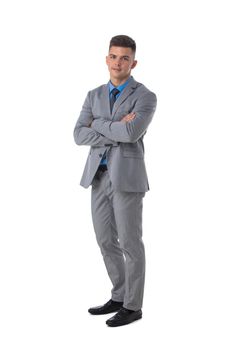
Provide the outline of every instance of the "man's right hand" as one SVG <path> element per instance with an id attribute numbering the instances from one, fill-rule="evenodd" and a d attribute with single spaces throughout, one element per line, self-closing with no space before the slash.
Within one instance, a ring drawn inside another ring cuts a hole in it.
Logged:
<path id="1" fill-rule="evenodd" d="M 128 114 L 121 119 L 122 122 L 129 122 L 133 120 L 135 118 L 136 114 L 137 113 L 132 112 Z"/>

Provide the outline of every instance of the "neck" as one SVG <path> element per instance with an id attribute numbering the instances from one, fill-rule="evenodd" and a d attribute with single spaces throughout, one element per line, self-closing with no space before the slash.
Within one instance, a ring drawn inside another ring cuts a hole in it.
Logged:
<path id="1" fill-rule="evenodd" d="M 123 79 L 119 79 L 113 78 L 111 76 L 110 80 L 111 78 L 111 83 L 116 87 L 121 85 L 125 83 L 129 78 L 129 76 L 127 76 L 127 77 Z"/>

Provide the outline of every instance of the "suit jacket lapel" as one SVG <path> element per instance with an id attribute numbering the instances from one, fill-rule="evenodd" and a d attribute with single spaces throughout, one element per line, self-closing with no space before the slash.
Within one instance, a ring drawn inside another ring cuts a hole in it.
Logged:
<path id="1" fill-rule="evenodd" d="M 109 85 L 107 84 L 103 86 L 102 92 L 100 96 L 100 101 L 101 107 L 103 110 L 107 108 L 108 109 L 110 118 L 109 116 L 110 121 L 111 119 L 113 120 L 118 108 L 128 97 L 134 90 L 137 86 L 138 84 L 134 79 L 132 76 L 130 81 L 114 104 L 112 112 L 112 114 L 111 115 L 110 108 L 109 89 Z"/>
<path id="2" fill-rule="evenodd" d="M 112 112 L 112 119 L 114 119 L 115 114 L 120 105 L 123 103 L 134 90 L 137 86 L 137 82 L 135 81 L 133 77 L 132 76 L 130 81 L 121 94 L 114 104 Z"/>

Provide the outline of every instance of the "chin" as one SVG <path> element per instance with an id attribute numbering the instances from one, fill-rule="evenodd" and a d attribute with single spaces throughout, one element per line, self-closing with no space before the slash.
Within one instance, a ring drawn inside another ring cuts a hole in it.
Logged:
<path id="1" fill-rule="evenodd" d="M 111 73 L 112 77 L 119 79 L 124 79 L 124 75 L 123 77 L 122 73 L 118 73 L 114 72 L 112 75 Z"/>
<path id="2" fill-rule="evenodd" d="M 118 79 L 116 80 L 121 79 L 121 77 L 117 75 L 111 75 L 110 77 L 114 79 Z"/>

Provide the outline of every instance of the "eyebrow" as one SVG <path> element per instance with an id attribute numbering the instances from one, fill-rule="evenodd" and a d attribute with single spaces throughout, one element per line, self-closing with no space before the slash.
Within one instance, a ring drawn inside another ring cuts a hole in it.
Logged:
<path id="1" fill-rule="evenodd" d="M 122 58 L 127 57 L 125 58 L 130 58 L 130 56 L 126 55 L 120 56 Z M 116 56 L 117 58 L 117 55 L 113 53 L 109 53 L 109 55 Z"/>

